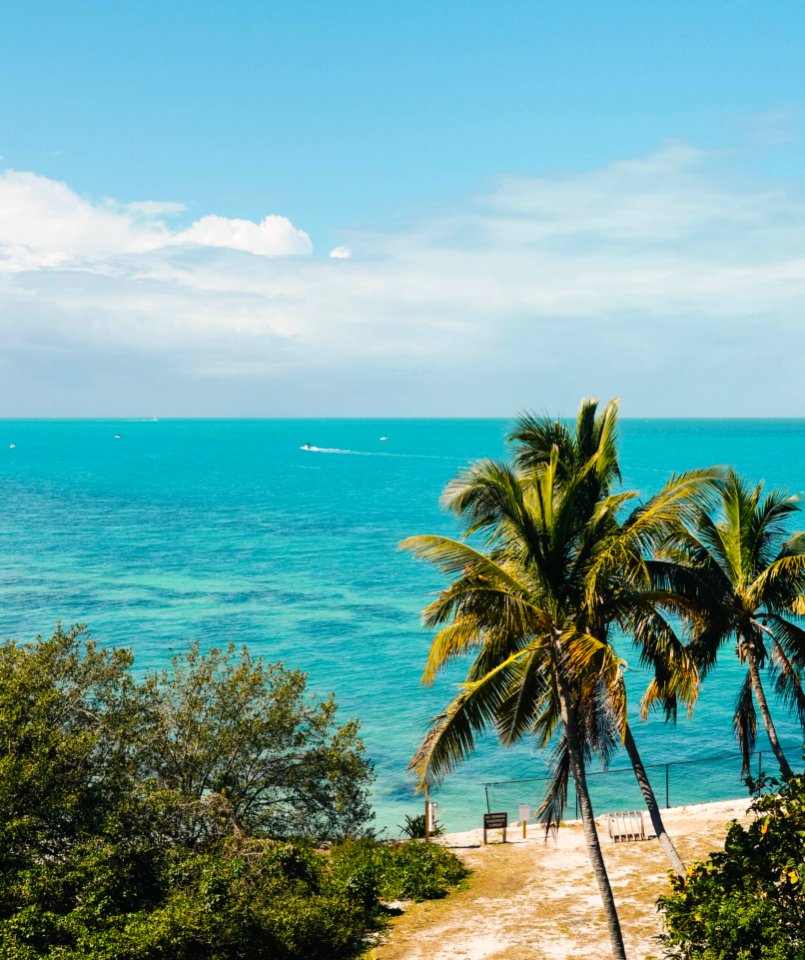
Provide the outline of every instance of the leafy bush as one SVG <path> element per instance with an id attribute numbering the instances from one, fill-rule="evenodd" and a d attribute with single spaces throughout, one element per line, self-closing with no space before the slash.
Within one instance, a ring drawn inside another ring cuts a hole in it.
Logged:
<path id="1" fill-rule="evenodd" d="M 161 862 L 157 903 L 141 895 L 136 903 L 120 904 L 117 863 L 104 863 L 111 851 L 80 850 L 59 875 L 43 867 L 33 885 L 27 877 L 19 911 L 0 925 L 0 954 L 3 958 L 77 960 L 209 960 L 247 957 L 259 960 L 325 960 L 352 956 L 361 943 L 367 927 L 363 911 L 349 896 L 324 888 L 325 866 L 322 857 L 292 844 L 254 841 L 245 844 L 228 841 L 203 852 L 175 850 Z M 124 883 L 130 883 L 130 874 L 123 874 Z"/>
<path id="2" fill-rule="evenodd" d="M 672 878 L 673 893 L 658 902 L 664 914 L 667 956 L 684 960 L 805 960 L 805 777 L 798 776 L 782 784 L 771 782 L 778 790 L 777 794 L 757 795 L 752 805 L 757 818 L 747 827 L 733 822 L 728 831 L 724 851 L 712 854 L 707 860 L 693 864 L 684 878 Z"/>
<path id="3" fill-rule="evenodd" d="M 468 875 L 468 871 L 456 855 L 438 844 L 426 844 L 415 841 L 385 845 L 370 840 L 340 844 L 333 848 L 330 859 L 331 882 L 339 889 L 344 891 L 355 886 L 384 901 L 404 899 L 424 900 L 441 898 Z"/>
<path id="4" fill-rule="evenodd" d="M 384 899 L 406 899 L 423 900 L 443 897 L 454 886 L 467 876 L 468 871 L 457 857 L 452 852 L 437 844 L 427 844 L 416 842 L 410 842 L 395 845 L 389 848 L 388 861 L 381 892 Z"/>

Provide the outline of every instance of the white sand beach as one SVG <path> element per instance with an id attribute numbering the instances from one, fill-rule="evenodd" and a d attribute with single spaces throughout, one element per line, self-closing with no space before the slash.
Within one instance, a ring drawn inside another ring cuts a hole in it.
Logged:
<path id="1" fill-rule="evenodd" d="M 537 825 L 530 825 L 523 841 L 519 825 L 508 829 L 508 843 L 493 842 L 484 848 L 481 829 L 442 836 L 439 841 L 456 852 L 474 872 L 467 887 L 443 901 L 412 904 L 394 922 L 384 941 L 367 955 L 374 960 L 594 960 L 608 955 L 608 942 L 597 890 L 588 861 L 580 823 L 565 824 L 553 838 Z M 630 960 L 646 960 L 663 956 L 656 935 L 661 931 L 655 900 L 668 890 L 667 863 L 654 839 L 616 844 L 608 836 L 606 816 L 598 818 L 599 833 L 618 906 Z M 748 819 L 749 800 L 743 799 L 671 808 L 663 812 L 665 824 L 686 864 L 722 846 L 728 822 Z"/>

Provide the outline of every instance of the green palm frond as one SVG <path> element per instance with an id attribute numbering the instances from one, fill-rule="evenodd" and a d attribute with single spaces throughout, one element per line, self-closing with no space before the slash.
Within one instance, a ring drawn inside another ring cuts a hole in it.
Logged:
<path id="1" fill-rule="evenodd" d="M 748 587 L 745 595 L 748 609 L 754 610 L 766 604 L 784 607 L 795 601 L 798 596 L 805 592 L 805 554 L 787 554 L 778 557 L 762 570 Z"/>
<path id="2" fill-rule="evenodd" d="M 485 582 L 490 586 L 515 594 L 527 595 L 527 588 L 514 577 L 510 571 L 489 556 L 465 543 L 446 537 L 430 535 L 408 537 L 401 542 L 398 549 L 409 551 L 419 558 L 432 562 L 448 575 L 457 576 L 472 576 Z"/>
<path id="3" fill-rule="evenodd" d="M 457 619 L 443 628 L 434 636 L 422 678 L 423 684 L 428 685 L 432 684 L 438 672 L 444 668 L 450 659 L 461 656 L 483 641 L 483 630 L 474 618 L 466 617 L 461 619 Z"/>
<path id="4" fill-rule="evenodd" d="M 771 649 L 770 661 L 775 680 L 775 689 L 778 696 L 787 706 L 795 712 L 801 727 L 805 732 L 805 691 L 803 691 L 802 681 L 796 668 L 779 642 L 773 642 Z"/>
<path id="5" fill-rule="evenodd" d="M 798 498 L 780 490 L 772 490 L 766 497 L 759 501 L 751 518 L 748 539 L 751 546 L 751 552 L 756 565 L 761 568 L 771 562 L 779 548 L 780 542 L 786 537 L 788 518 L 799 510 Z"/>
<path id="6" fill-rule="evenodd" d="M 781 647 L 798 671 L 805 671 L 805 627 L 792 621 L 789 617 L 767 611 L 759 615 L 761 628 L 771 635 L 775 643 Z"/>
<path id="7" fill-rule="evenodd" d="M 546 665 L 546 646 L 540 645 L 531 648 L 527 655 L 515 664 L 512 671 L 510 691 L 500 703 L 496 717 L 496 731 L 503 746 L 511 746 L 534 728 L 552 691 L 547 678 L 550 672 L 550 667 Z"/>
<path id="8" fill-rule="evenodd" d="M 563 817 L 567 801 L 568 788 L 571 769 L 570 755 L 566 738 L 561 737 L 552 757 L 551 766 L 551 774 L 547 783 L 545 795 L 536 813 L 537 820 L 545 826 L 546 830 L 558 827 Z"/>
<path id="9" fill-rule="evenodd" d="M 757 721 L 752 692 L 751 677 L 748 670 L 740 690 L 736 703 L 733 725 L 742 755 L 742 774 L 746 776 L 750 771 L 751 756 L 755 747 L 757 731 Z"/>
<path id="10" fill-rule="evenodd" d="M 438 783 L 459 763 L 468 757 L 474 750 L 476 735 L 493 724 L 500 708 L 510 691 L 516 665 L 529 655 L 527 649 L 512 656 L 489 672 L 480 680 L 462 685 L 461 692 L 436 719 L 409 765 L 416 775 L 419 786 Z"/>

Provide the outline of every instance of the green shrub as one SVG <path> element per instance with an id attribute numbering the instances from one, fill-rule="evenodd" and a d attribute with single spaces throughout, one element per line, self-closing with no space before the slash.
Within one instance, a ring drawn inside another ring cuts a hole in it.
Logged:
<path id="1" fill-rule="evenodd" d="M 340 844 L 333 848 L 330 859 L 330 881 L 338 891 L 352 890 L 357 895 L 363 890 L 366 896 L 388 901 L 403 899 L 423 900 L 441 898 L 468 875 L 468 871 L 456 855 L 439 845 L 412 841 L 388 845 L 365 840 Z"/>
<path id="2" fill-rule="evenodd" d="M 805 960 L 805 777 L 799 776 L 782 784 L 772 781 L 779 789 L 777 794 L 756 796 L 752 806 L 757 818 L 745 828 L 736 822 L 729 827 L 724 850 L 690 866 L 686 878 L 672 878 L 672 893 L 658 902 L 664 915 L 666 956 L 682 960 Z"/>
<path id="3" fill-rule="evenodd" d="M 469 873 L 457 856 L 442 846 L 413 841 L 395 845 L 389 848 L 388 862 L 381 890 L 382 897 L 387 900 L 402 899 L 424 900 L 443 897 Z"/>

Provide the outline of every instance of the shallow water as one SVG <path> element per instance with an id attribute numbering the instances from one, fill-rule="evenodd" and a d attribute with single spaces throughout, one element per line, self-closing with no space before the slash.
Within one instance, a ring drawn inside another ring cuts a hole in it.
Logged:
<path id="1" fill-rule="evenodd" d="M 395 549 L 402 538 L 415 533 L 455 533 L 455 523 L 438 509 L 439 492 L 456 471 L 476 457 L 503 454 L 504 420 L 201 420 L 97 421 L 0 421 L 0 565 L 0 635 L 23 639 L 50 632 L 56 620 L 87 623 L 98 640 L 133 647 L 139 668 L 155 667 L 196 639 L 206 646 L 234 641 L 308 672 L 315 692 L 334 692 L 344 715 L 361 715 L 364 736 L 377 768 L 376 803 L 379 824 L 395 833 L 405 814 L 418 810 L 405 767 L 430 718 L 448 701 L 459 672 L 442 678 L 429 690 L 418 684 L 430 637 L 419 626 L 418 613 L 442 582 L 434 570 Z M 805 421 L 623 421 L 621 433 L 625 485 L 649 496 L 673 471 L 728 462 L 750 477 L 799 492 L 805 485 Z M 646 763 L 734 752 L 730 719 L 741 670 L 727 660 L 707 682 L 694 717 L 672 728 L 655 719 L 635 725 Z M 440 813 L 451 830 L 475 825 L 485 802 L 482 781 L 534 776 L 544 771 L 544 759 L 525 746 L 504 752 L 488 739 L 439 793 Z M 643 677 L 627 644 L 624 648 L 635 709 Z M 783 722 L 783 735 L 796 739 L 795 726 Z"/>

